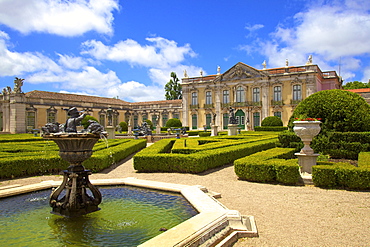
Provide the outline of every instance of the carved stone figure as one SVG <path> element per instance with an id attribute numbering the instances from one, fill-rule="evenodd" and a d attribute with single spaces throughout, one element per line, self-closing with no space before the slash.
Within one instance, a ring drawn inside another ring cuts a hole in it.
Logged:
<path id="1" fill-rule="evenodd" d="M 229 124 L 237 124 L 237 121 L 235 117 L 234 109 L 231 107 L 229 109 Z"/>
<path id="2" fill-rule="evenodd" d="M 88 133 L 97 134 L 99 134 L 103 132 L 104 130 L 103 126 L 101 125 L 97 122 L 93 120 L 88 120 L 89 125 L 86 130 L 87 130 Z"/>
<path id="3" fill-rule="evenodd" d="M 213 115 L 213 124 L 214 126 L 216 122 L 216 118 L 217 114 L 215 112 Z"/>
<path id="4" fill-rule="evenodd" d="M 17 93 L 22 93 L 21 87 L 23 86 L 23 81 L 25 80 L 17 77 L 15 77 L 14 84 L 15 84 L 14 87 L 14 92 Z"/>
<path id="5" fill-rule="evenodd" d="M 57 133 L 59 133 L 60 132 L 59 123 L 47 123 L 46 125 L 41 127 L 42 130 L 44 134 Z"/>
<path id="6" fill-rule="evenodd" d="M 65 132 L 72 132 L 77 133 L 77 126 L 81 124 L 82 119 L 88 114 L 84 113 L 80 115 L 80 113 L 77 109 L 76 107 L 72 107 L 72 108 L 68 110 L 68 114 L 70 117 L 71 118 L 67 119 L 65 126 Z"/>

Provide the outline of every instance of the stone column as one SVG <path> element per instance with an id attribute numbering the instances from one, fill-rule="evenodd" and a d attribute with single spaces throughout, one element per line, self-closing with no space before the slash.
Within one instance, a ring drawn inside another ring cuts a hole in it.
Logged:
<path id="1" fill-rule="evenodd" d="M 12 133 L 26 133 L 26 108 L 24 103 L 25 99 L 25 97 L 23 93 L 13 93 L 10 95 L 9 114 L 9 131 Z"/>

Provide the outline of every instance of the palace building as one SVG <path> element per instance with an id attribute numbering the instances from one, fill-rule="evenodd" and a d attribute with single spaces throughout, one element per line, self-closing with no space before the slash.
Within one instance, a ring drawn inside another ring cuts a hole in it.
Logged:
<path id="1" fill-rule="evenodd" d="M 295 108 L 301 101 L 317 91 L 342 88 L 342 81 L 335 71 L 330 71 L 322 72 L 318 66 L 313 64 L 309 61 L 305 66 L 288 66 L 280 68 L 266 69 L 259 70 L 240 62 L 222 74 L 204 76 L 189 78 L 185 76 L 182 80 L 183 103 L 182 108 L 183 115 L 182 122 L 184 126 L 188 126 L 192 129 L 197 129 L 203 126 L 209 128 L 215 115 L 215 124 L 220 130 L 227 129 L 229 117 L 229 108 L 233 108 L 240 128 L 247 130 L 251 130 L 255 126 L 260 126 L 261 122 L 265 117 L 272 116 L 276 116 L 280 117 L 286 126 Z"/>
<path id="2" fill-rule="evenodd" d="M 233 108 L 240 128 L 250 130 L 259 125 L 266 116 L 279 116 L 286 125 L 294 109 L 298 103 L 310 95 L 318 91 L 332 89 L 341 89 L 342 81 L 335 71 L 328 71 L 322 72 L 318 66 L 309 61 L 305 66 L 288 66 L 280 68 L 266 69 L 259 70 L 240 62 L 235 65 L 224 73 L 220 73 L 220 67 L 217 74 L 190 78 L 185 74 L 182 80 L 182 89 L 183 95 L 182 100 L 169 100 L 131 103 L 119 99 L 41 91 L 22 92 L 23 79 L 16 78 L 13 89 L 9 86 L 0 93 L 0 132 L 5 133 L 24 133 L 34 129 L 39 129 L 48 122 L 66 123 L 67 117 L 67 109 L 75 107 L 98 119 L 100 124 L 104 126 L 110 125 L 115 126 L 121 121 L 130 122 L 131 126 L 137 126 L 149 118 L 155 125 L 165 126 L 167 120 L 171 118 L 179 118 L 185 127 L 189 125 L 189 129 L 198 129 L 209 128 L 214 118 L 215 125 L 219 126 L 219 130 L 227 129 L 229 116 L 229 108 Z M 107 119 L 109 114 L 112 119 Z"/>

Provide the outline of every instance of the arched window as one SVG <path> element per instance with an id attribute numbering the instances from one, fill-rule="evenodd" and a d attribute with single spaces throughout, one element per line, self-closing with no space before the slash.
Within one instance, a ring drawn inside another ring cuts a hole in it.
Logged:
<path id="1" fill-rule="evenodd" d="M 212 120 L 212 115 L 210 114 L 206 114 L 206 126 L 209 130 L 210 129 Z"/>
<path id="2" fill-rule="evenodd" d="M 224 113 L 223 116 L 223 129 L 228 129 L 229 119 L 229 114 L 228 113 Z"/>
<path id="3" fill-rule="evenodd" d="M 236 92 L 236 102 L 240 103 L 241 102 L 245 102 L 245 98 L 244 95 L 245 97 L 244 88 L 242 86 L 238 86 L 240 87 L 237 87 Z"/>

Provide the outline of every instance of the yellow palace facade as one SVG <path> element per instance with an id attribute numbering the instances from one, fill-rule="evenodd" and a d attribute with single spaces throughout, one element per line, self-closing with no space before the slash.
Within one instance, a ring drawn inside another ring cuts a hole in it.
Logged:
<path id="1" fill-rule="evenodd" d="M 24 133 L 34 129 L 39 129 L 48 122 L 55 122 L 64 123 L 67 118 L 67 108 L 76 107 L 94 117 L 104 126 L 110 125 L 115 126 L 122 121 L 129 123 L 134 127 L 141 125 L 143 121 L 150 119 L 156 127 L 158 120 L 158 125 L 164 127 L 169 118 L 179 118 L 184 126 L 188 126 L 190 130 L 197 129 L 210 128 L 214 118 L 219 130 L 226 129 L 228 124 L 230 106 L 233 108 L 240 128 L 247 130 L 253 130 L 254 126 L 259 126 L 264 118 L 268 116 L 279 116 L 286 125 L 294 109 L 298 103 L 310 95 L 318 91 L 332 89 L 341 89 L 342 79 L 333 71 L 322 72 L 318 66 L 309 62 L 303 66 L 288 66 L 280 68 L 265 69 L 259 70 L 239 62 L 224 73 L 220 73 L 220 68 L 217 74 L 190 78 L 185 74 L 182 80 L 182 100 L 169 100 L 131 103 L 119 99 L 41 91 L 22 92 L 21 87 L 23 80 L 16 79 L 14 88 L 8 87 L 3 89 L 0 93 L 0 133 Z"/>
<path id="2" fill-rule="evenodd" d="M 272 116 L 276 116 L 280 117 L 286 126 L 292 113 L 297 105 L 304 99 L 310 95 L 318 91 L 332 89 L 340 89 L 342 84 L 341 78 L 333 71 L 322 72 L 318 66 L 309 62 L 303 66 L 288 66 L 280 68 L 266 69 L 259 70 L 247 65 L 243 63 L 238 63 L 221 75 L 219 67 L 216 75 L 203 76 L 190 78 L 186 76 L 182 80 L 183 101 L 182 104 L 182 123 L 191 129 L 210 128 L 215 116 L 215 124 L 220 129 L 227 129 L 229 116 L 229 108 L 233 108 L 240 128 L 247 130 L 251 130 L 256 126 L 260 126 L 261 122 L 265 117 Z"/>

